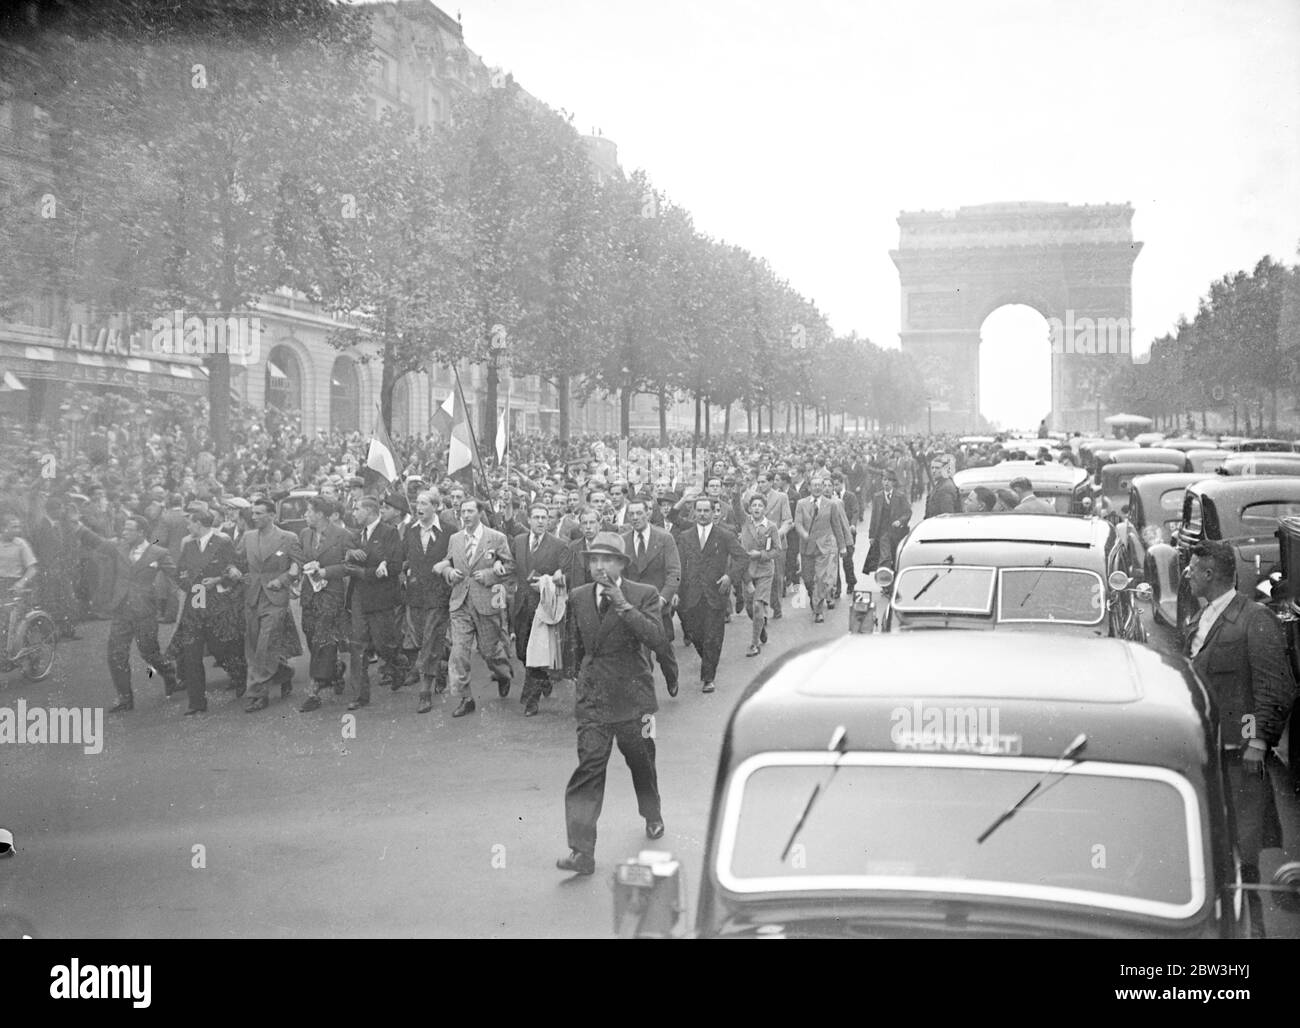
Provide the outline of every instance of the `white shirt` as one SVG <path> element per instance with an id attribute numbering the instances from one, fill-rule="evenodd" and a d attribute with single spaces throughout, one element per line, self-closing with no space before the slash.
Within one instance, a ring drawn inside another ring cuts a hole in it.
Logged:
<path id="1" fill-rule="evenodd" d="M 133 563 L 139 560 L 149 545 L 148 540 L 144 540 L 131 550 L 130 557 L 132 563 Z"/>
<path id="2" fill-rule="evenodd" d="M 621 527 L 624 526 L 626 519 L 627 506 L 625 505 L 615 509 L 614 520 L 614 524 Z"/>
<path id="3" fill-rule="evenodd" d="M 472 549 L 477 557 L 477 549 L 482 536 L 482 524 L 480 523 L 472 533 L 465 529 L 466 539 L 466 549 L 468 553 Z"/>
<path id="4" fill-rule="evenodd" d="M 600 605 L 603 601 L 605 596 L 606 590 L 604 586 L 597 584 L 595 589 L 596 595 L 597 608 L 599 609 Z M 621 577 L 613 583 L 621 587 Z"/>
<path id="5" fill-rule="evenodd" d="M 1235 589 L 1228 589 L 1218 598 L 1212 601 L 1203 609 L 1198 623 L 1198 627 L 1191 646 L 1191 657 L 1196 657 L 1202 648 L 1210 630 L 1220 615 L 1236 594 Z"/>
<path id="6" fill-rule="evenodd" d="M 438 529 L 438 523 L 436 519 L 429 525 L 427 526 L 420 522 L 420 534 L 422 546 L 427 548 L 432 538 L 436 538 Z"/>
<path id="7" fill-rule="evenodd" d="M 633 552 L 636 553 L 637 541 L 639 537 L 642 554 L 648 552 L 650 532 L 648 526 L 643 531 L 633 533 Z"/>
<path id="8" fill-rule="evenodd" d="M 699 528 L 699 541 L 701 550 L 703 549 L 707 541 L 712 526 L 711 522 Z"/>
<path id="9" fill-rule="evenodd" d="M 201 553 L 205 552 L 206 546 L 211 537 L 214 533 L 214 529 L 209 529 L 197 539 L 197 545 L 200 552 Z"/>

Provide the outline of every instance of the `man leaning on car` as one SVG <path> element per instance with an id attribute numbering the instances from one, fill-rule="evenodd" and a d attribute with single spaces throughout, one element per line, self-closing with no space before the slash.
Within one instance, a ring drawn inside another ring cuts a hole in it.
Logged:
<path id="1" fill-rule="evenodd" d="M 1280 737 L 1294 699 L 1295 688 L 1282 628 L 1271 611 L 1239 594 L 1234 587 L 1236 560 L 1231 544 L 1207 540 L 1194 547 L 1186 575 L 1192 594 L 1207 603 L 1188 625 L 1184 651 L 1216 703 L 1241 857 L 1243 882 L 1258 883 L 1260 850 L 1281 844 L 1280 823 L 1265 765 Z M 1263 935 L 1262 906 L 1257 893 L 1247 893 L 1254 935 Z"/>

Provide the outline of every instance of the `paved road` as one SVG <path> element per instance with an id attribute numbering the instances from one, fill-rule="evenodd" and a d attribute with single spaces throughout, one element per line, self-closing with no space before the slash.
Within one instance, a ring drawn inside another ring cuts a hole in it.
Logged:
<path id="1" fill-rule="evenodd" d="M 418 936 L 513 937 L 608 936 L 613 928 L 609 877 L 614 862 L 647 846 L 628 774 L 616 750 L 611 765 L 594 877 L 570 878 L 553 869 L 564 850 L 563 788 L 576 761 L 571 689 L 559 688 L 535 719 L 523 719 L 517 693 L 501 701 L 476 657 L 477 714 L 453 721 L 449 699 L 417 717 L 413 691 L 376 692 L 374 705 L 356 715 L 356 738 L 343 738 L 344 702 L 332 698 L 318 713 L 297 714 L 300 692 L 253 716 L 228 692 L 213 693 L 208 716 L 183 718 L 184 695 L 164 701 L 160 681 L 136 674 L 137 710 L 106 719 L 104 751 L 93 756 L 74 746 L 0 746 L 0 823 L 16 832 L 19 855 L 0 865 L 0 911 L 28 917 L 43 936 L 174 937 Z M 658 844 L 684 859 L 691 896 L 696 890 L 721 732 L 735 701 L 754 674 L 794 644 L 844 634 L 847 614 L 841 605 L 818 627 L 808 612 L 791 610 L 770 628 L 771 641 L 758 658 L 745 659 L 749 622 L 742 614 L 729 625 L 715 694 L 699 693 L 697 656 L 678 645 L 683 690 L 675 700 L 660 694 L 658 765 L 668 835 Z M 35 685 L 13 675 L 0 680 L 0 705 L 108 706 L 113 698 L 103 655 L 107 624 L 83 625 L 83 640 L 65 644 L 52 679 Z M 297 682 L 306 682 L 305 661 L 297 662 Z"/>

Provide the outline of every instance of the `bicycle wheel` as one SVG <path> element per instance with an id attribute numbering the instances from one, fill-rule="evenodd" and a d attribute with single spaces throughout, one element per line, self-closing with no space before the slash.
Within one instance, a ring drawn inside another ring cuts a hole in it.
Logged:
<path id="1" fill-rule="evenodd" d="M 16 644 L 11 652 L 18 653 L 24 677 L 31 681 L 41 681 L 51 674 L 57 647 L 58 633 L 53 621 L 48 615 L 41 612 L 33 612 L 26 617 L 18 628 Z"/>

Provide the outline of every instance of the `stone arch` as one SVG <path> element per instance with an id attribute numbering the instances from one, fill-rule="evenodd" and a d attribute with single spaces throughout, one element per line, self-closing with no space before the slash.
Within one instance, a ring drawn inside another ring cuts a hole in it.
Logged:
<path id="1" fill-rule="evenodd" d="M 902 300 L 900 340 L 904 351 L 917 361 L 930 388 L 935 431 L 973 428 L 979 417 L 979 332 L 988 315 L 1006 304 L 1023 304 L 1041 312 L 1055 331 L 1052 358 L 1052 428 L 1063 430 L 1092 424 L 1092 394 L 1100 361 L 1132 361 L 1128 330 L 1131 308 L 1132 266 L 1143 244 L 1132 239 L 1131 205 L 1072 205 L 1053 203 L 997 203 L 944 212 L 902 212 L 899 217 L 900 246 L 890 254 L 899 271 Z M 1112 345 L 1106 354 L 1074 350 L 1069 328 L 1086 317 L 1091 323 L 1103 318 L 1114 332 L 1123 331 L 1122 345 Z"/>
<path id="2" fill-rule="evenodd" d="M 310 395 L 307 371 L 309 364 L 305 355 L 286 338 L 273 346 L 267 355 L 263 386 L 264 403 L 269 407 L 275 407 L 284 412 L 302 412 L 305 399 Z"/>

